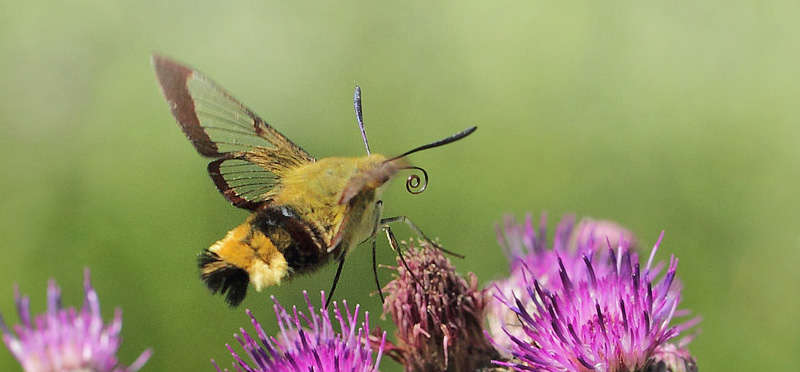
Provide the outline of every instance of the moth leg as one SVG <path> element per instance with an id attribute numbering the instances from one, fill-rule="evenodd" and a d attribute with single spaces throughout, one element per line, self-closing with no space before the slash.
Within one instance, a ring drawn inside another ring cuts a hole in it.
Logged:
<path id="1" fill-rule="evenodd" d="M 378 200 L 376 203 L 373 211 L 374 223 L 372 231 L 369 237 L 365 241 L 370 241 L 372 249 L 372 261 L 373 275 L 378 293 L 381 299 L 381 303 L 385 303 L 385 299 L 377 272 L 376 244 L 378 231 L 381 226 L 381 217 L 383 209 L 383 205 L 382 200 Z"/>
<path id="2" fill-rule="evenodd" d="M 333 282 L 332 286 L 328 294 L 328 297 L 325 304 L 325 308 L 327 309 L 331 301 L 332 301 L 335 290 L 338 283 L 343 266 L 345 259 L 345 255 L 342 255 L 340 259 L 339 258 L 339 263 Z"/>
<path id="3" fill-rule="evenodd" d="M 373 271 L 375 282 L 379 295 L 381 299 L 381 303 L 385 303 L 385 298 L 383 294 L 380 282 L 378 277 L 377 270 L 376 246 L 377 240 L 373 237 L 371 242 L 372 250 L 372 257 Z"/>
<path id="4" fill-rule="evenodd" d="M 380 224 L 384 226 L 384 229 L 388 229 L 388 224 L 399 222 L 403 222 L 407 224 L 412 231 L 428 243 L 437 249 L 443 252 L 451 255 L 458 258 L 464 259 L 464 256 L 446 249 L 429 238 L 422 232 L 420 228 L 415 225 L 410 219 L 405 216 L 398 216 L 394 217 L 386 218 L 380 220 Z"/>
<path id="5" fill-rule="evenodd" d="M 383 204 L 382 200 L 378 200 L 375 204 L 373 211 L 374 222 L 372 231 L 369 237 L 365 241 L 365 242 L 369 240 L 373 241 L 377 238 L 378 231 L 382 226 L 383 221 L 381 218 L 383 211 Z"/>
<path id="6" fill-rule="evenodd" d="M 383 229 L 387 236 L 389 243 L 391 247 L 398 255 L 403 265 L 410 275 L 416 284 L 423 288 L 422 284 L 408 265 L 404 257 L 404 256 L 400 250 L 400 246 L 395 236 L 388 225 L 383 225 Z"/>

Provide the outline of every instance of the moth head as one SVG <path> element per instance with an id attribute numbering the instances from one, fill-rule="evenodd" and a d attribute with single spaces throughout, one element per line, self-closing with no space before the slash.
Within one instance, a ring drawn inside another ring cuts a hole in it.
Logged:
<path id="1" fill-rule="evenodd" d="M 369 164 L 364 171 L 358 173 L 349 180 L 338 203 L 342 205 L 347 204 L 357 195 L 363 192 L 369 192 L 378 188 L 384 184 L 400 170 L 414 170 L 420 172 L 421 176 L 415 173 L 410 175 L 406 180 L 406 189 L 413 194 L 418 194 L 426 189 L 428 181 L 428 174 L 424 169 L 416 166 L 409 165 L 406 159 L 408 155 L 424 150 L 442 146 L 459 140 L 469 135 L 475 131 L 477 127 L 472 127 L 453 135 L 418 147 L 391 158 L 384 158 L 383 156 L 372 154 L 365 159 Z M 366 145 L 366 138 L 364 134 L 364 140 Z"/>
<path id="2" fill-rule="evenodd" d="M 420 151 L 445 145 L 461 139 L 473 133 L 478 127 L 472 127 L 446 138 L 417 147 L 392 158 L 386 158 L 380 155 L 371 154 L 364 125 L 361 98 L 361 89 L 357 84 L 353 98 L 356 117 L 365 147 L 367 152 L 366 165 L 363 170 L 352 177 L 347 183 L 339 200 L 340 205 L 348 204 L 359 194 L 373 191 L 383 185 L 400 170 L 408 169 L 420 171 L 422 175 L 413 174 L 406 179 L 406 189 L 413 194 L 418 194 L 426 189 L 428 181 L 428 175 L 426 171 L 419 167 L 409 165 L 405 158 L 409 155 Z"/>

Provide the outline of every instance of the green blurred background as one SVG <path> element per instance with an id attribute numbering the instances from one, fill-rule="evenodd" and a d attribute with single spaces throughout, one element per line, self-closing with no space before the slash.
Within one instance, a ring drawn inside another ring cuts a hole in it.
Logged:
<path id="1" fill-rule="evenodd" d="M 661 4 L 630 2 L 448 1 L 373 2 L 254 1 L 231 3 L 216 1 L 84 1 L 69 2 L 4 1 L 0 6 L 0 234 L 3 238 L 0 277 L 0 312 L 14 324 L 13 283 L 32 296 L 33 310 L 44 310 L 46 279 L 55 278 L 64 290 L 64 304 L 80 304 L 82 269 L 90 266 L 106 318 L 117 305 L 125 309 L 121 361 L 128 364 L 147 346 L 156 351 L 145 371 L 211 371 L 210 357 L 228 366 L 231 359 L 224 347 L 240 327 L 251 328 L 243 309 L 250 307 L 270 331 L 275 329 L 269 293 L 286 305 L 301 304 L 301 290 L 328 290 L 334 266 L 265 293 L 251 294 L 240 309 L 228 309 L 221 298 L 211 296 L 197 278 L 195 255 L 245 219 L 246 214 L 230 206 L 217 192 L 205 172 L 206 161 L 197 155 L 174 122 L 158 89 L 148 58 L 154 51 L 182 60 L 210 76 L 316 157 L 364 154 L 351 107 L 354 82 L 363 87 L 364 113 L 373 151 L 392 155 L 476 124 L 479 131 L 462 142 L 412 157 L 431 174 L 429 189 L 419 196 L 407 195 L 400 180 L 390 186 L 384 198 L 387 215 L 405 214 L 451 249 L 468 255 L 455 263 L 462 272 L 474 271 L 484 283 L 508 273 L 492 227 L 503 215 L 548 212 L 552 222 L 565 213 L 613 220 L 630 228 L 644 245 L 651 245 L 663 229 L 667 233 L 658 257 L 666 261 L 671 253 L 680 258 L 679 273 L 685 283 L 683 307 L 703 316 L 702 332 L 690 346 L 702 370 L 793 370 L 800 362 L 800 268 L 800 25 L 800 6 L 786 2 L 672 2 Z M 359 303 L 375 317 L 381 310 L 371 279 L 369 250 L 361 247 L 348 259 L 336 297 Z M 8 352 L 0 349 L 0 371 L 20 369 Z M 380 262 L 394 263 L 392 251 L 381 241 Z M 382 370 L 398 371 L 393 362 L 385 360 Z M 386 269 L 379 272 L 384 283 L 392 277 Z M 411 232 L 398 226 L 400 237 Z"/>

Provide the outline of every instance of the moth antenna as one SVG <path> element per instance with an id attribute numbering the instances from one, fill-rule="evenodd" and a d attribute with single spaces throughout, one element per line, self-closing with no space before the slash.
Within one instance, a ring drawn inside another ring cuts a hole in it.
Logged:
<path id="1" fill-rule="evenodd" d="M 415 148 L 385 161 L 388 162 L 396 160 L 420 151 L 445 145 L 456 141 L 464 138 L 473 133 L 477 128 L 476 126 L 473 126 L 453 135 L 437 141 Z"/>
<path id="2" fill-rule="evenodd" d="M 353 98 L 354 102 L 354 108 L 356 115 L 357 120 L 359 127 L 368 156 L 371 154 L 367 138 L 363 121 L 362 107 L 361 100 L 361 88 L 356 84 Z"/>
<path id="3" fill-rule="evenodd" d="M 403 169 L 419 170 L 418 171 L 422 172 L 422 178 L 417 174 L 412 174 L 407 177 L 406 182 L 406 188 L 409 193 L 416 195 L 421 193 L 427 188 L 429 177 L 428 179 L 428 174 L 423 168 L 415 166 L 408 166 Z"/>

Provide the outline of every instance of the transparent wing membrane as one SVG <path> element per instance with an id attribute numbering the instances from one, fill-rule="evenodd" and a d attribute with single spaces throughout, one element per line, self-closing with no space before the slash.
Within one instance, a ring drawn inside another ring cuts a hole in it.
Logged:
<path id="1" fill-rule="evenodd" d="M 195 70 L 163 57 L 154 55 L 153 63 L 162 90 L 169 103 L 173 115 L 186 135 L 201 155 L 217 159 L 208 164 L 209 175 L 225 198 L 238 207 L 254 210 L 269 198 L 270 191 L 280 181 L 274 173 L 314 161 L 313 157 L 281 134 L 213 82 Z"/>
<path id="2" fill-rule="evenodd" d="M 259 166 L 246 160 L 234 158 L 235 159 L 219 159 L 214 161 L 209 164 L 208 169 L 209 174 L 217 187 L 230 202 L 238 206 L 249 209 L 253 209 L 259 204 L 269 200 L 269 191 L 277 184 L 277 179 L 274 174 Z"/>
<path id="3" fill-rule="evenodd" d="M 216 144 L 218 153 L 225 153 L 237 151 L 253 151 L 259 148 L 276 148 L 276 143 L 280 144 L 282 139 L 272 138 L 275 131 L 265 131 L 261 128 L 267 124 L 258 118 L 242 105 L 208 81 L 201 77 L 196 77 L 186 82 L 195 104 L 195 109 L 200 125 L 204 130 L 209 139 L 197 139 L 201 141 L 210 141 Z"/>

